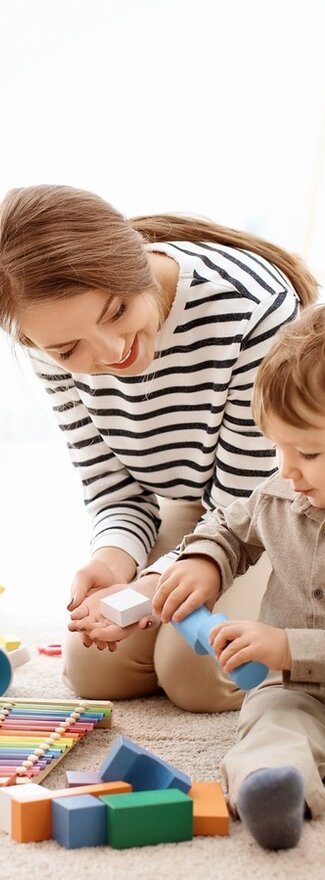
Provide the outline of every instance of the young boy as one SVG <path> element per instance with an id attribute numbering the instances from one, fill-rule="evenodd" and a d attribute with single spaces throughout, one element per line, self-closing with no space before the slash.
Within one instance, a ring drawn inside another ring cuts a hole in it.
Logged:
<path id="1" fill-rule="evenodd" d="M 231 809 L 244 822 L 260 846 L 271 849 L 291 848 L 299 842 L 305 814 L 317 818 L 325 809 L 325 641 L 325 305 L 307 310 L 300 319 L 280 331 L 275 344 L 263 362 L 256 379 L 253 405 L 255 421 L 277 449 L 279 471 L 258 487 L 247 500 L 242 499 L 209 515 L 193 534 L 184 539 L 181 559 L 161 576 L 153 607 L 165 621 L 182 619 L 189 610 L 191 601 L 197 606 L 198 584 L 204 584 L 205 602 L 212 608 L 220 590 L 228 589 L 237 574 L 244 573 L 266 550 L 272 567 L 258 622 L 247 620 L 229 620 L 215 627 L 209 636 L 217 657 L 226 673 L 249 660 L 261 661 L 271 669 L 265 681 L 247 695 L 240 713 L 237 743 L 225 756 L 222 767 Z"/>

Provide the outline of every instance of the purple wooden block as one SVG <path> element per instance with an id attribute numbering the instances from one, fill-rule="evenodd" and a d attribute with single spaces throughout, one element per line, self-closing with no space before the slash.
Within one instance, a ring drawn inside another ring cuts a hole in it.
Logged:
<path id="1" fill-rule="evenodd" d="M 97 784 L 102 782 L 102 778 L 98 772 L 90 772 L 70 771 L 66 771 L 66 778 L 68 787 L 82 786 L 84 785 Z"/>

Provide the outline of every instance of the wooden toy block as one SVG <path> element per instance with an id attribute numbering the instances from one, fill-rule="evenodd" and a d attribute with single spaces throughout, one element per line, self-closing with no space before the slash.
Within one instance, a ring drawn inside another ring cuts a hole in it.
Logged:
<path id="1" fill-rule="evenodd" d="M 86 785 L 101 784 L 102 780 L 99 773 L 93 772 L 67 771 L 66 774 L 66 778 L 68 787 L 82 786 Z"/>
<path id="2" fill-rule="evenodd" d="M 60 799 L 55 798 L 52 803 L 52 835 L 55 840 L 66 848 L 70 849 L 91 846 L 105 845 L 107 841 L 107 812 L 105 804 L 99 799 L 90 795 L 82 795 L 78 796 L 68 797 Z"/>
<path id="3" fill-rule="evenodd" d="M 0 789 L 0 830 L 10 834 L 12 825 L 12 804 L 13 798 L 20 801 L 34 801 L 45 800 L 52 795 L 50 790 L 34 783 L 28 783 L 22 786 L 12 785 Z"/>
<path id="4" fill-rule="evenodd" d="M 108 754 L 99 769 L 100 777 L 106 781 L 118 779 L 124 779 L 132 785 L 133 791 L 140 791 L 154 789 L 165 789 L 176 788 L 186 793 L 191 786 L 191 779 L 172 765 L 164 761 L 149 751 L 141 747 L 126 737 L 120 736 Z"/>
<path id="5" fill-rule="evenodd" d="M 121 780 L 111 784 L 103 783 L 92 786 L 82 786 L 71 789 L 47 790 L 43 789 L 46 793 L 44 797 L 40 799 L 32 790 L 29 797 L 20 798 L 13 794 L 11 808 L 11 837 L 19 842 L 27 842 L 44 840 L 52 838 L 52 803 L 54 799 L 69 797 L 76 797 L 90 794 L 97 797 L 101 795 L 130 792 L 131 786 Z M 25 786 L 16 788 L 17 793 L 24 790 Z M 39 786 L 35 784 L 35 789 L 41 790 Z"/>
<path id="6" fill-rule="evenodd" d="M 176 622 L 172 621 L 173 626 L 185 639 L 192 648 L 199 654 L 209 654 L 217 660 L 212 646 L 209 641 L 209 635 L 213 627 L 220 623 L 229 619 L 227 615 L 223 614 L 212 614 L 204 605 L 194 611 L 180 622 Z M 262 663 L 255 661 L 250 661 L 238 666 L 238 667 L 228 674 L 242 690 L 248 690 L 254 688 L 264 680 L 268 672 L 268 668 Z"/>
<path id="7" fill-rule="evenodd" d="M 194 782 L 188 794 L 193 800 L 193 834 L 196 835 L 222 836 L 229 834 L 229 815 L 227 806 L 223 791 L 219 783 L 207 782 Z"/>
<path id="8" fill-rule="evenodd" d="M 127 777 L 129 776 L 137 759 L 143 752 L 140 746 L 126 737 L 122 736 L 118 736 L 115 743 L 107 754 L 98 771 L 101 778 L 106 781 L 112 781 L 116 779 L 122 779 L 129 781 Z"/>
<path id="9" fill-rule="evenodd" d="M 120 591 L 103 598 L 100 602 L 100 608 L 103 616 L 119 626 L 124 627 L 139 621 L 143 617 L 151 614 L 151 600 L 140 593 L 130 588 L 126 588 Z"/>
<path id="10" fill-rule="evenodd" d="M 112 847 L 117 849 L 156 844 L 166 842 L 175 842 L 192 839 L 193 819 L 193 800 L 178 789 L 159 790 L 133 792 L 128 795 L 101 796 L 100 800 L 107 806 L 107 843 Z"/>
<path id="11" fill-rule="evenodd" d="M 24 664 L 30 660 L 30 654 L 28 649 L 26 645 L 21 644 L 16 648 L 12 648 L 10 651 L 10 660 L 13 670 Z"/>
<path id="12" fill-rule="evenodd" d="M 14 635 L 10 634 L 0 635 L 0 646 L 4 648 L 8 652 L 16 649 L 20 647 L 21 643 L 20 639 Z"/>

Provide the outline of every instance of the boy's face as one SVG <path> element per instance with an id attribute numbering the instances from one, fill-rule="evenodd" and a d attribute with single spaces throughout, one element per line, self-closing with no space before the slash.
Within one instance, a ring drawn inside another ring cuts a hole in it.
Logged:
<path id="1" fill-rule="evenodd" d="M 289 425 L 277 417 L 272 415 L 268 419 L 265 433 L 274 443 L 277 449 L 277 457 L 279 470 L 282 477 L 290 482 L 292 487 L 296 492 L 306 496 L 312 506 L 325 509 L 325 417 L 311 415 L 315 425 L 307 429 L 303 429 Z"/>

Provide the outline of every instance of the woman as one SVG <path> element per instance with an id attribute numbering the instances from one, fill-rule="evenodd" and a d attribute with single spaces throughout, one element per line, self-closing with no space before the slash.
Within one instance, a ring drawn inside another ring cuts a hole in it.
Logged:
<path id="1" fill-rule="evenodd" d="M 83 483 L 85 502 L 93 520 L 91 559 L 75 576 L 72 586 L 72 629 L 65 646 L 65 678 L 77 693 L 87 698 L 118 698 L 147 695 L 162 690 L 178 705 L 192 711 L 219 711 L 240 707 L 243 695 L 210 658 L 197 657 L 170 625 L 150 629 L 106 627 L 100 638 L 90 638 L 100 598 L 118 585 L 131 582 L 146 566 L 149 573 L 141 578 L 141 590 L 153 595 L 161 572 L 177 558 L 177 541 L 194 528 L 205 511 L 251 493 L 256 484 L 274 471 L 274 450 L 255 427 L 250 408 L 251 391 L 257 367 L 269 349 L 279 326 L 294 319 L 299 308 L 317 300 L 316 282 L 299 259 L 262 240 L 200 219 L 163 216 L 127 220 L 97 195 L 67 187 L 39 186 L 9 191 L 0 210 L 0 324 L 27 348 L 35 370 L 50 395 L 53 409 Z M 245 616 L 252 616 L 252 595 L 246 595 Z"/>

